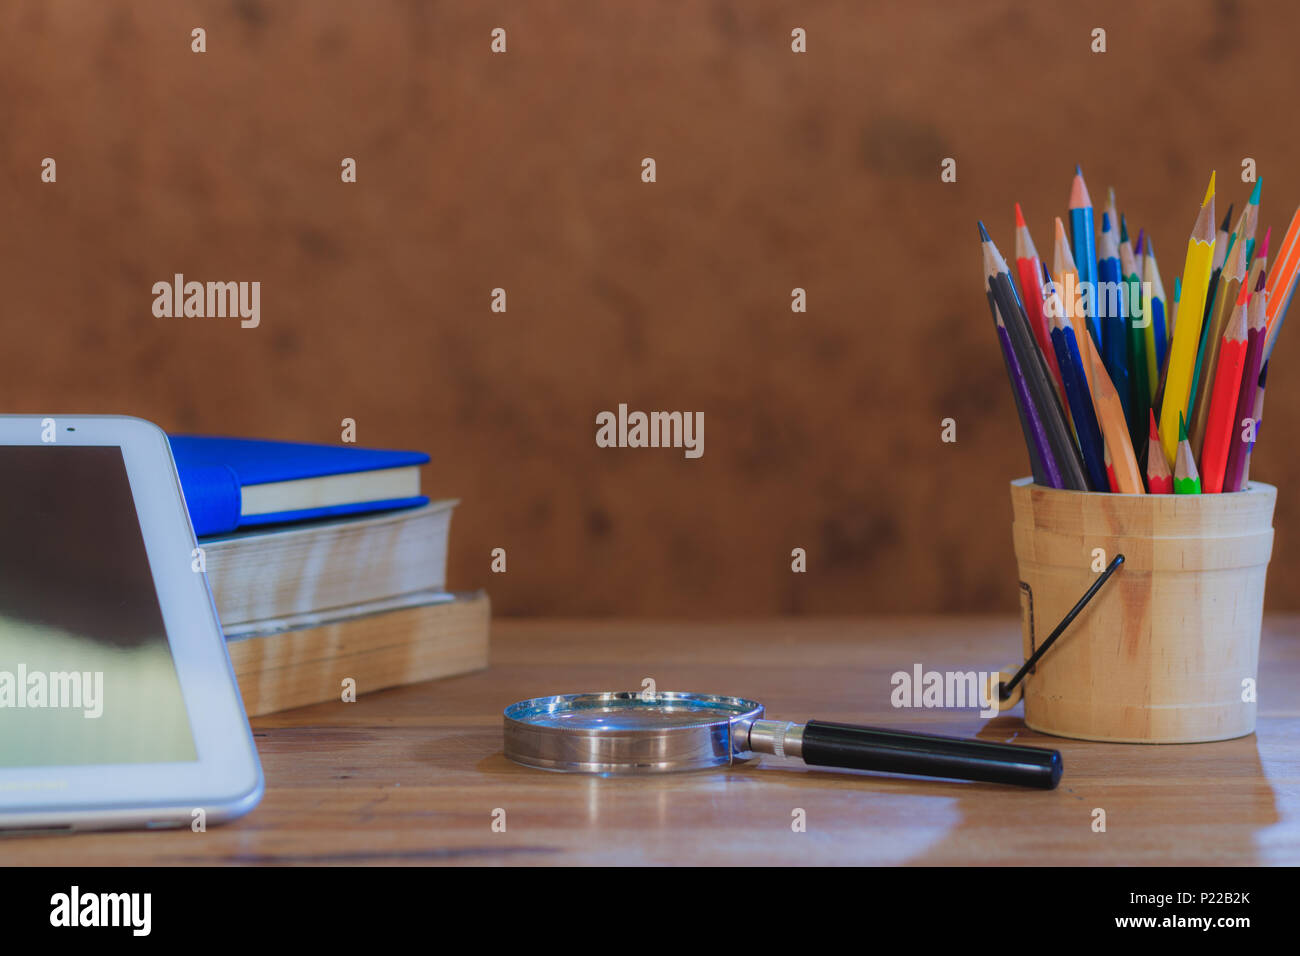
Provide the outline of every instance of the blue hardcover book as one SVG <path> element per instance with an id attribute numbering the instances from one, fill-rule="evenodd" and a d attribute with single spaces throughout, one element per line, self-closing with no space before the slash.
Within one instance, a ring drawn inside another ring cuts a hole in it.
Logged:
<path id="1" fill-rule="evenodd" d="M 417 452 L 222 437 L 169 435 L 182 487 L 197 537 L 221 534 L 252 526 L 331 517 L 427 504 L 428 498 L 420 494 L 419 467 L 430 460 L 428 455 Z"/>

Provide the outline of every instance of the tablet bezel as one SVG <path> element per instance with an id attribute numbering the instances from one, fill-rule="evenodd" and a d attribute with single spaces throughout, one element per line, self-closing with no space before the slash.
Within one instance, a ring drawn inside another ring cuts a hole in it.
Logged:
<path id="1" fill-rule="evenodd" d="M 0 828 L 19 826 L 69 826 L 82 827 L 189 824 L 200 808 L 209 824 L 238 816 L 255 806 L 264 791 L 262 771 L 205 574 L 192 571 L 196 543 L 167 436 L 155 424 L 130 416 L 47 415 L 0 416 L 0 445 L 117 446 L 121 451 L 198 757 L 194 762 L 109 764 L 70 766 L 0 767 Z M 41 440 L 51 418 L 55 442 Z"/>

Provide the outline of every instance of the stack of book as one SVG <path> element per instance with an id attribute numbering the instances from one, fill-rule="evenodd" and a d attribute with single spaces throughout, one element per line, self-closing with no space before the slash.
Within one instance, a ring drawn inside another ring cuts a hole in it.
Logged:
<path id="1" fill-rule="evenodd" d="M 171 436 L 172 447 L 200 550 L 194 557 L 195 569 L 206 571 L 247 712 L 254 716 L 325 701 L 343 701 L 374 690 L 478 670 L 487 666 L 489 603 L 484 593 L 450 593 L 445 582 L 449 529 L 456 500 L 431 501 L 420 493 L 420 466 L 429 460 L 422 453 L 198 436 Z"/>

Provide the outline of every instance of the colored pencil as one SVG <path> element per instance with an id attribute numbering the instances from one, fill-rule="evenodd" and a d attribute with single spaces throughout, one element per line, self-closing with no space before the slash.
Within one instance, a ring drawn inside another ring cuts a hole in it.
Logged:
<path id="1" fill-rule="evenodd" d="M 1254 423 L 1254 437 L 1247 450 L 1241 481 L 1242 490 L 1248 485 L 1250 466 L 1254 448 L 1257 443 L 1262 422 L 1268 370 L 1268 364 L 1266 360 L 1262 366 L 1257 385 L 1252 415 Z"/>
<path id="2" fill-rule="evenodd" d="M 1076 435 L 1091 487 L 1095 490 L 1107 489 L 1108 484 L 1103 456 L 1103 446 L 1075 329 L 1071 320 L 1066 314 L 1058 289 L 1043 264 L 1042 271 L 1045 293 L 1044 312 L 1051 326 L 1051 338 L 1063 379 L 1063 383 Z"/>
<path id="3" fill-rule="evenodd" d="M 1223 334 L 1216 358 L 1213 377 L 1205 379 L 1206 390 L 1212 392 L 1212 398 L 1206 409 L 1203 430 L 1204 447 L 1199 461 L 1203 493 L 1219 493 L 1223 490 L 1230 438 L 1233 431 L 1233 420 L 1240 393 L 1247 348 L 1247 327 L 1246 318 L 1248 290 L 1241 288 L 1230 320 Z"/>
<path id="4" fill-rule="evenodd" d="M 1076 172 L 1072 181 L 1069 202 L 1069 215 L 1072 252 L 1078 272 L 1080 287 L 1089 289 L 1092 293 L 1085 298 L 1084 309 L 1088 330 L 1098 348 L 1102 348 L 1102 333 L 1097 321 L 1096 304 L 1096 286 L 1098 279 L 1098 269 L 1093 206 L 1080 167 L 1076 165 Z"/>
<path id="5" fill-rule="evenodd" d="M 1042 282 L 1042 264 L 1024 218 L 1020 203 L 1015 203 L 1015 254 L 1017 273 L 1022 294 L 1021 299 L 1035 339 L 1046 360 L 1061 403 L 1066 401 L 1062 376 L 1046 319 L 1043 313 L 1044 292 Z"/>
<path id="6" fill-rule="evenodd" d="M 1064 315 L 1069 318 L 1076 335 L 1086 377 L 1090 382 L 1091 369 L 1089 351 L 1080 330 L 1086 330 L 1086 318 L 1079 304 L 1078 292 L 1080 282 L 1077 269 L 1061 217 L 1056 217 L 1054 223 L 1053 264 L 1052 272 L 1056 275 L 1057 288 L 1061 294 Z M 1087 336 L 1088 342 L 1092 341 L 1091 336 Z"/>
<path id="7" fill-rule="evenodd" d="M 1297 207 L 1278 250 L 1274 269 L 1270 274 L 1266 286 L 1270 308 L 1268 317 L 1270 325 L 1277 308 L 1279 291 L 1284 284 L 1284 277 L 1294 273 L 1297 264 L 1300 260 L 1300 208 Z"/>
<path id="8" fill-rule="evenodd" d="M 1149 446 L 1147 462 L 1147 475 L 1148 493 L 1153 494 L 1171 494 L 1173 490 L 1173 480 L 1170 468 L 1160 444 L 1157 425 L 1153 409 L 1148 409 L 1149 419 Z"/>
<path id="9" fill-rule="evenodd" d="M 1170 361 L 1171 350 L 1167 349 L 1164 362 L 1161 368 L 1159 380 L 1152 404 L 1153 408 L 1159 409 L 1163 408 L 1163 401 Z M 1170 305 L 1169 320 L 1171 327 L 1176 324 L 1181 294 L 1181 277 L 1175 277 L 1174 296 Z"/>
<path id="10" fill-rule="evenodd" d="M 1004 366 L 1012 392 L 1031 467 L 1034 483 L 1046 487 L 1060 487 L 1052 482 L 1059 481 L 1059 470 L 1056 466 L 1039 415 L 1030 395 L 1017 357 L 1012 346 L 993 291 L 986 283 L 985 292 L 1003 358 Z M 1048 472 L 1045 459 L 1052 462 L 1052 473 Z M 984 231 L 981 222 L 981 237 Z"/>
<path id="11" fill-rule="evenodd" d="M 1148 405 L 1154 401 L 1168 346 L 1168 337 L 1166 317 L 1166 299 L 1153 246 L 1149 237 L 1144 236 L 1142 240 L 1146 251 L 1141 264 L 1143 280 L 1143 314 L 1151 318 L 1144 330 L 1148 388 L 1149 392 Z"/>
<path id="12" fill-rule="evenodd" d="M 1025 314 L 1014 294 L 1014 287 L 1007 265 L 984 226 L 980 223 L 981 242 L 988 288 L 999 310 L 1035 412 L 1047 439 L 1050 456 L 1044 458 L 1044 471 L 1051 487 L 1063 487 L 1072 490 L 1089 490 L 1081 458 L 1052 385 L 1044 357 L 1034 342 Z"/>
<path id="13" fill-rule="evenodd" d="M 1267 266 L 1270 249 L 1271 235 L 1271 227 L 1267 227 L 1263 239 L 1256 249 L 1256 253 L 1250 261 L 1245 285 L 1254 291 L 1260 276 L 1267 274 Z"/>
<path id="14" fill-rule="evenodd" d="M 1120 218 L 1115 197 L 1115 191 L 1113 186 L 1109 186 L 1107 190 L 1107 203 L 1104 211 L 1108 214 L 1112 225 L 1117 229 L 1119 228 Z"/>
<path id="15" fill-rule="evenodd" d="M 1214 174 L 1189 238 L 1179 308 L 1179 320 L 1171 347 L 1168 372 L 1159 421 L 1159 430 L 1167 457 L 1172 460 L 1177 450 L 1175 426 L 1187 407 L 1194 362 L 1199 341 L 1211 264 L 1214 252 Z"/>
<path id="16" fill-rule="evenodd" d="M 1097 283 L 1092 292 L 1095 304 L 1094 314 L 1102 334 L 1101 352 L 1106 369 L 1117 390 L 1127 420 L 1129 415 L 1130 389 L 1128 365 L 1128 342 L 1123 294 L 1125 290 L 1116 235 L 1118 223 L 1112 223 L 1108 212 L 1103 212 L 1101 237 L 1098 250 Z"/>
<path id="17" fill-rule="evenodd" d="M 1233 418 L 1230 422 L 1229 449 L 1222 490 L 1230 492 L 1243 490 L 1245 486 L 1245 473 L 1251 445 L 1255 436 L 1257 421 L 1254 417 L 1258 384 L 1262 369 L 1266 321 L 1265 317 L 1266 297 L 1263 274 L 1261 274 L 1247 306 L 1247 345 L 1240 388 Z"/>
<path id="18" fill-rule="evenodd" d="M 1012 386 L 1013 393 L 1030 457 L 1035 483 L 1046 487 L 1061 488 L 1063 484 L 1041 417 L 1031 395 L 1017 356 L 1013 347 L 1000 309 L 990 293 L 990 303 L 1008 378 Z"/>
<path id="19" fill-rule="evenodd" d="M 1151 235 L 1141 229 L 1132 243 L 1125 215 L 1118 211 L 1114 188 L 1108 188 L 1104 207 L 1095 210 L 1079 165 L 1071 184 L 1068 222 L 1055 218 L 1051 271 L 1038 253 L 1019 203 L 1015 204 L 1015 270 L 1010 268 L 981 221 L 979 225 L 986 295 L 1036 484 L 1056 489 L 1134 494 L 1209 494 L 1246 490 L 1262 420 L 1270 358 L 1289 305 L 1300 286 L 1300 209 L 1296 210 L 1281 242 L 1274 245 L 1269 227 L 1258 240 L 1262 180 L 1256 182 L 1235 225 L 1231 204 L 1216 231 L 1216 175 L 1212 172 L 1188 240 L 1182 274 L 1175 279 L 1172 299 L 1166 296 Z"/>
<path id="20" fill-rule="evenodd" d="M 1039 407 L 1047 435 L 1053 449 L 1065 489 L 1087 491 L 1089 487 L 1080 450 L 1075 440 L 1071 424 L 1063 403 L 1063 395 L 1058 395 L 1045 357 L 1034 341 L 1024 310 L 1015 303 L 1008 303 L 1006 293 L 1012 284 L 1006 262 L 990 239 L 986 244 L 986 262 L 1000 271 L 989 279 L 990 286 L 1000 293 L 1010 339 L 1019 359 L 1032 395 Z"/>
<path id="21" fill-rule="evenodd" d="M 1184 419 L 1180 414 L 1178 437 L 1173 481 L 1175 494 L 1201 494 L 1201 481 L 1187 436 Z"/>
<path id="22" fill-rule="evenodd" d="M 1258 222 L 1260 197 L 1262 186 L 1262 177 L 1257 180 L 1248 202 L 1244 218 L 1244 229 L 1242 233 L 1244 239 L 1246 260 L 1248 269 L 1255 253 Z"/>
<path id="23" fill-rule="evenodd" d="M 1174 296 L 1169 309 L 1168 328 L 1168 335 L 1172 346 L 1177 317 L 1178 309 L 1181 299 L 1182 285 L 1182 276 L 1175 277 L 1175 287 Z"/>
<path id="24" fill-rule="evenodd" d="M 1246 271 L 1245 242 L 1230 240 L 1233 246 L 1221 271 L 1214 310 L 1210 314 L 1203 330 L 1201 352 L 1197 365 L 1198 371 L 1193 377 L 1192 392 L 1189 399 L 1190 416 L 1188 416 L 1192 449 L 1200 463 L 1203 488 L 1207 490 L 1212 483 L 1211 476 L 1207 474 L 1203 458 L 1208 413 L 1215 394 L 1212 375 L 1217 367 L 1218 355 L 1225 332 L 1233 316 L 1239 298 L 1250 291 L 1244 285 Z M 1243 344 L 1245 339 L 1243 319 Z"/>
<path id="25" fill-rule="evenodd" d="M 1266 284 L 1268 305 L 1265 362 L 1271 355 L 1296 284 L 1297 275 L 1300 275 L 1300 208 L 1297 208 L 1288 228 Z"/>
<path id="26" fill-rule="evenodd" d="M 1141 307 L 1142 284 L 1126 229 L 1121 218 L 1121 235 L 1120 256 L 1126 331 L 1125 365 L 1129 381 L 1129 399 L 1125 408 L 1134 449 L 1144 449 L 1147 441 L 1148 427 L 1148 411 L 1152 399 L 1146 352 L 1146 341 L 1150 320 Z"/>
<path id="27" fill-rule="evenodd" d="M 1095 350 L 1091 351 L 1092 368 L 1090 378 L 1094 406 L 1106 448 L 1113 462 L 1116 486 L 1122 494 L 1142 494 L 1144 490 L 1140 472 L 1119 396 Z"/>
<path id="28" fill-rule="evenodd" d="M 1228 241 L 1231 234 L 1232 216 L 1234 204 L 1230 204 L 1216 233 L 1215 252 L 1212 262 L 1212 276 L 1217 276 L 1223 265 L 1229 248 Z"/>

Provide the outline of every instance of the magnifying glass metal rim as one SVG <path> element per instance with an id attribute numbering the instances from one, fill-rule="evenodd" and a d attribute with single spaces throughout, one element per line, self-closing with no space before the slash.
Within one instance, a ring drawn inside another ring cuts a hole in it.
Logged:
<path id="1" fill-rule="evenodd" d="M 744 698 L 681 692 L 602 692 L 541 697 L 517 702 L 504 710 L 504 753 L 510 760 L 532 768 L 607 776 L 650 774 L 713 768 L 745 761 L 756 753 L 801 759 L 808 766 L 871 771 L 988 782 L 1040 789 L 1055 789 L 1063 771 L 1059 751 L 978 739 L 950 737 L 809 719 L 803 723 L 765 719 L 763 704 Z"/>
<path id="2" fill-rule="evenodd" d="M 747 740 L 750 724 L 764 715 L 763 704 L 742 698 L 683 692 L 602 692 L 548 696 L 516 702 L 504 710 L 504 748 L 506 757 L 527 767 L 557 771 L 618 775 L 676 772 L 724 766 L 749 759 L 753 754 L 736 746 Z M 562 723 L 565 717 L 618 712 L 633 714 L 643 705 L 648 714 L 672 714 L 676 719 L 670 724 L 648 722 L 645 727 L 611 725 L 567 726 Z M 689 719 L 692 713 L 698 713 L 698 720 Z"/>

